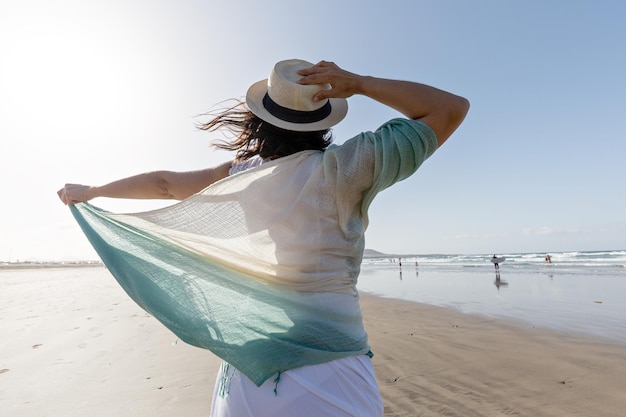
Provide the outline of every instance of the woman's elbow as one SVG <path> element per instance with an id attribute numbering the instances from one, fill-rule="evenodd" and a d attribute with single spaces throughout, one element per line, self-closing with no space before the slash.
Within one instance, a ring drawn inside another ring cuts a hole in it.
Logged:
<path id="1" fill-rule="evenodd" d="M 462 123 L 468 113 L 470 108 L 470 104 L 469 100 L 463 97 L 458 97 L 457 104 L 456 102 L 454 113 L 452 117 L 455 124 L 455 130 Z"/>
<path id="2" fill-rule="evenodd" d="M 448 105 L 446 121 L 445 126 L 442 130 L 442 134 L 438 136 L 439 147 L 448 139 L 461 124 L 465 118 L 470 108 L 470 102 L 465 97 L 455 96 L 454 100 L 451 100 Z"/>
<path id="3" fill-rule="evenodd" d="M 450 115 L 451 122 L 456 124 L 455 128 L 459 126 L 462 122 L 466 116 L 470 108 L 470 104 L 469 100 L 463 97 L 459 96 L 455 96 L 454 102 L 450 109 L 451 117 Z"/>

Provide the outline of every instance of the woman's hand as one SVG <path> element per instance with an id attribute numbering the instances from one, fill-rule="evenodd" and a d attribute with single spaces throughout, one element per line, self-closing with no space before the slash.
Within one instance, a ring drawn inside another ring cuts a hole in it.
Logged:
<path id="1" fill-rule="evenodd" d="M 348 98 L 361 92 L 362 77 L 344 70 L 339 67 L 333 62 L 322 61 L 310 68 L 298 71 L 298 74 L 303 76 L 299 81 L 300 84 L 329 84 L 332 89 L 319 91 L 314 97 L 314 101 L 319 101 L 331 98 Z"/>
<path id="2" fill-rule="evenodd" d="M 89 191 L 92 187 L 84 185 L 76 184 L 66 184 L 63 188 L 58 191 L 57 194 L 63 203 L 67 205 L 81 202 L 90 200 Z"/>

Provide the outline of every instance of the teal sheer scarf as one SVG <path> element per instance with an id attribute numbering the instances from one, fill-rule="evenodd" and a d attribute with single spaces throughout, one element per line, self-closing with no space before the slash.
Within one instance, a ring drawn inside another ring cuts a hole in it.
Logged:
<path id="1" fill-rule="evenodd" d="M 300 292 L 264 284 L 199 256 L 156 235 L 140 230 L 109 217 L 109 213 L 86 203 L 71 206 L 72 212 L 87 237 L 110 272 L 133 300 L 186 343 L 209 350 L 238 369 L 259 386 L 276 372 L 369 352 L 366 335 L 362 333 L 353 336 L 337 330 L 338 326 L 360 328 L 361 317 L 337 313 L 315 303 L 313 294 Z"/>

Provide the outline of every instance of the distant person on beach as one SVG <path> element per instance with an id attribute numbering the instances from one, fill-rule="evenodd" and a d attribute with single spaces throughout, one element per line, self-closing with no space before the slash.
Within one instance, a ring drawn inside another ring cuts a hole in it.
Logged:
<path id="1" fill-rule="evenodd" d="M 492 262 L 494 263 L 495 270 L 499 272 L 499 262 L 497 262 L 498 258 L 498 256 L 494 254 L 492 258 Z"/>
<path id="2" fill-rule="evenodd" d="M 545 258 L 545 262 L 547 263 L 551 263 L 551 257 L 548 253 Z"/>
<path id="3" fill-rule="evenodd" d="M 232 161 L 209 168 L 190 172 L 155 171 L 117 180 L 101 186 L 67 184 L 57 192 L 63 203 L 74 204 L 100 197 L 143 199 L 173 199 L 186 201 L 148 214 L 163 233 L 183 222 L 182 232 L 165 241 L 160 253 L 188 253 L 176 243 L 180 235 L 198 233 L 187 224 L 216 224 L 220 233 L 196 236 L 200 239 L 217 236 L 220 262 L 240 265 L 235 282 L 261 280 L 272 294 L 250 292 L 242 303 L 206 291 L 195 298 L 193 322 L 204 320 L 209 324 L 195 328 L 208 342 L 206 348 L 225 360 L 218 374 L 212 401 L 211 417 L 296 416 L 300 417 L 339 416 L 381 417 L 384 412 L 358 302 L 356 283 L 363 252 L 368 206 L 377 193 L 410 175 L 451 136 L 463 120 L 470 106 L 465 98 L 419 83 L 356 75 L 324 60 L 315 65 L 298 59 L 275 63 L 268 78 L 250 86 L 245 101 L 214 115 L 199 128 L 209 131 L 224 129 L 237 135 L 230 141 L 214 145 L 236 153 Z M 173 296 L 165 311 L 146 309 L 176 333 L 192 325 L 178 317 L 176 296 L 201 287 L 201 273 L 176 257 L 162 259 L 142 250 L 140 241 L 133 253 L 117 250 L 115 245 L 99 246 L 103 261 L 111 253 L 125 262 L 114 263 L 110 269 L 117 278 L 142 258 L 151 272 L 125 290 L 148 291 L 153 286 L 141 284 L 156 279 L 157 271 L 176 272 L 178 278 L 166 283 L 179 291 L 159 292 L 159 297 Z M 342 121 L 347 111 L 347 97 L 361 95 L 403 113 L 374 130 L 360 133 L 338 146 L 331 146 L 331 127 Z M 214 304 L 225 305 L 224 314 L 236 314 L 237 321 L 227 327 L 211 314 Z M 85 215 L 99 209 L 79 203 L 72 210 L 85 228 L 95 221 Z M 218 211 L 195 210 L 204 216 L 191 217 L 186 209 L 224 203 L 227 196 L 231 209 Z M 205 257 L 193 254 L 195 264 L 214 266 L 213 253 Z M 146 226 L 121 227 L 119 233 L 130 231 L 134 240 Z M 282 312 L 300 308 L 297 321 Z M 257 301 L 256 297 L 275 297 L 275 305 Z M 276 369 L 252 381 L 256 370 Z M 104 225 L 117 234 L 116 221 Z M 282 319 L 287 331 L 274 330 Z M 145 245 L 159 245 L 157 239 L 148 238 Z M 230 336 L 236 342 L 221 350 Z M 110 213 L 97 211 L 98 218 L 107 218 Z M 111 236 L 103 234 L 97 242 L 106 242 Z M 237 239 L 218 238 L 232 232 Z M 141 213 L 126 215 L 130 221 Z M 251 245 L 241 247 L 243 239 Z"/>

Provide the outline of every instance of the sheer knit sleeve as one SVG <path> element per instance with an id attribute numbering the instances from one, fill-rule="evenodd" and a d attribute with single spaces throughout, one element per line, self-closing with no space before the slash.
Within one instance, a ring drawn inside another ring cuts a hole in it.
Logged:
<path id="1" fill-rule="evenodd" d="M 357 209 L 367 226 L 367 211 L 375 196 L 381 191 L 397 182 L 406 179 L 416 171 L 424 161 L 434 153 L 437 148 L 437 142 L 435 134 L 431 128 L 423 122 L 397 118 L 384 124 L 374 132 L 363 132 L 342 145 L 329 148 L 325 157 L 325 170 L 334 170 L 337 180 L 336 186 L 340 217 L 352 216 Z"/>

